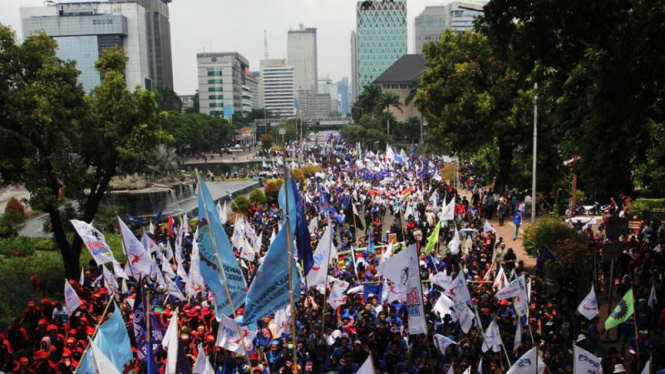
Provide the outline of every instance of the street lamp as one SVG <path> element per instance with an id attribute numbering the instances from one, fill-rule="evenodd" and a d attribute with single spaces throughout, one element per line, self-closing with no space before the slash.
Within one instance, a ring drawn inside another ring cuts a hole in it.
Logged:
<path id="1" fill-rule="evenodd" d="M 531 213 L 531 219 L 532 225 L 535 221 L 536 213 L 536 185 L 537 163 L 537 98 L 537 90 L 538 86 L 536 82 L 534 85 L 534 108 L 533 131 L 533 140 L 532 181 L 532 190 Z"/>

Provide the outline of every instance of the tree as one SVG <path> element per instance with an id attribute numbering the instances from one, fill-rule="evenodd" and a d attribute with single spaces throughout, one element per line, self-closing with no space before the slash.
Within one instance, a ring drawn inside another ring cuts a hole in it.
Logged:
<path id="1" fill-rule="evenodd" d="M 199 113 L 199 107 L 200 109 L 199 102 L 199 95 L 200 94 L 196 93 L 193 98 L 193 106 L 185 110 L 185 113 L 191 114 L 194 113 Z"/>
<path id="2" fill-rule="evenodd" d="M 49 214 L 53 232 L 65 265 L 65 273 L 68 278 L 78 277 L 82 242 L 77 235 L 70 245 L 65 230 L 68 223 L 61 220 L 61 209 L 69 198 L 78 200 L 79 218 L 91 223 L 113 175 L 143 171 L 154 154 L 154 149 L 162 139 L 155 102 L 151 93 L 140 88 L 130 93 L 126 87 L 124 73 L 127 59 L 121 49 L 113 48 L 104 50 L 96 66 L 102 77 L 102 83 L 86 98 L 81 85 L 77 83 L 78 73 L 74 62 L 64 62 L 56 57 L 57 42 L 43 33 L 30 36 L 20 46 L 10 28 L 0 26 L 0 102 L 0 149 L 2 162 L 0 168 L 5 183 L 22 183 L 31 194 L 30 205 Z"/>
<path id="3" fill-rule="evenodd" d="M 373 116 L 377 113 L 382 111 L 384 108 L 381 103 L 381 99 L 383 94 L 381 87 L 376 85 L 368 85 L 364 87 L 362 92 L 358 98 L 355 105 L 352 109 L 352 114 L 355 121 L 358 121 L 364 115 L 369 115 Z"/>
<path id="4" fill-rule="evenodd" d="M 429 68 L 423 73 L 416 99 L 416 105 L 429 124 L 429 130 L 436 137 L 443 139 L 443 145 L 455 152 L 472 152 L 490 143 L 496 143 L 499 151 L 499 168 L 495 186 L 500 192 L 509 183 L 514 150 L 517 145 L 526 142 L 528 138 L 529 122 L 525 114 L 530 104 L 530 92 L 523 91 L 524 78 L 516 71 L 499 59 L 494 58 L 494 53 L 486 37 L 479 33 L 446 31 L 438 43 L 430 43 L 425 48 L 425 57 Z"/>
<path id="5" fill-rule="evenodd" d="M 180 112 L 182 108 L 182 102 L 179 96 L 168 86 L 164 85 L 156 87 L 154 91 L 155 96 L 155 100 L 158 106 L 161 111 L 173 111 Z"/>
<path id="6" fill-rule="evenodd" d="M 382 107 L 384 107 L 387 113 L 390 113 L 390 107 L 392 106 L 402 112 L 401 103 L 398 95 L 391 91 L 384 91 L 380 99 L 380 103 Z M 389 117 L 387 120 L 387 130 L 386 132 L 389 136 L 390 132 L 390 124 L 391 122 Z"/>

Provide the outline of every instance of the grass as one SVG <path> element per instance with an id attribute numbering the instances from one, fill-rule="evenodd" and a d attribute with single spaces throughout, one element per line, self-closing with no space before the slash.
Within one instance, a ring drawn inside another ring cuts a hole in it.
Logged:
<path id="1" fill-rule="evenodd" d="M 41 299 L 46 298 L 51 300 L 64 302 L 63 296 L 64 292 L 64 264 L 59 251 L 41 251 L 37 250 L 32 255 L 25 257 L 9 257 L 0 259 L 0 309 L 0 330 L 4 331 L 12 319 L 16 317 L 21 317 L 28 301 L 39 303 Z M 127 259 L 122 250 L 120 234 L 105 234 L 106 240 L 113 252 L 116 259 L 121 262 Z M 87 249 L 83 248 L 81 253 L 80 262 L 81 266 L 88 269 L 92 258 Z M 37 290 L 30 279 L 33 275 L 37 277 L 41 284 L 41 290 Z"/>

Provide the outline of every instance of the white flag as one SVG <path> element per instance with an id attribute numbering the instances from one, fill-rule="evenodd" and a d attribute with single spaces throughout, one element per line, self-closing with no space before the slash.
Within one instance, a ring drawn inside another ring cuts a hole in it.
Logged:
<path id="1" fill-rule="evenodd" d="M 514 339 L 513 352 L 513 353 L 517 351 L 520 345 L 521 347 L 522 337 L 522 329 L 520 321 L 518 319 L 517 324 L 517 326 Z"/>
<path id="2" fill-rule="evenodd" d="M 444 288 L 446 291 L 446 296 L 454 300 L 467 301 L 471 299 L 466 280 L 464 272 L 460 271 L 455 279 L 448 288 Z"/>
<path id="3" fill-rule="evenodd" d="M 101 351 L 97 345 L 89 338 L 90 349 L 93 361 L 93 368 L 94 374 L 120 374 L 118 370 L 111 360 L 105 355 Z"/>
<path id="4" fill-rule="evenodd" d="M 641 373 L 642 374 L 650 374 L 651 372 L 650 367 L 651 369 L 651 360 L 648 360 L 646 364 Z"/>
<path id="5" fill-rule="evenodd" d="M 331 251 L 334 250 L 332 242 L 332 226 L 329 224 L 322 236 L 313 255 L 314 264 L 307 275 L 308 286 L 315 286 L 324 283 L 328 274 L 329 260 L 333 258 Z"/>
<path id="6" fill-rule="evenodd" d="M 346 282 L 335 279 L 333 282 L 333 286 L 328 301 L 332 308 L 336 309 L 340 306 L 346 304 L 346 299 L 343 294 L 344 290 L 348 287 L 348 283 Z"/>
<path id="7" fill-rule="evenodd" d="M 214 374 L 214 371 L 210 363 L 208 358 L 205 353 L 205 350 L 202 345 L 199 345 L 199 350 L 195 364 L 191 374 Z"/>
<path id="8" fill-rule="evenodd" d="M 490 233 L 495 233 L 495 229 L 494 229 L 489 221 L 490 220 L 485 220 L 484 226 L 483 230 L 485 234 Z"/>
<path id="9" fill-rule="evenodd" d="M 384 280 L 383 288 L 381 298 L 381 302 L 390 304 L 394 301 L 403 301 L 404 299 L 401 292 L 395 284 L 390 282 L 386 278 Z"/>
<path id="10" fill-rule="evenodd" d="M 291 334 L 291 323 L 290 325 L 291 320 L 290 305 L 277 311 L 275 314 L 276 335 L 275 338 L 277 339 L 281 338 L 283 334 Z"/>
<path id="11" fill-rule="evenodd" d="M 249 223 L 250 222 L 243 221 L 244 223 L 244 230 L 245 234 L 250 240 L 253 244 L 257 239 L 257 236 L 255 232 Z"/>
<path id="12" fill-rule="evenodd" d="M 375 374 L 375 371 L 373 363 L 372 355 L 370 354 L 363 364 L 358 370 L 355 374 Z"/>
<path id="13" fill-rule="evenodd" d="M 225 315 L 221 315 L 222 317 L 219 326 L 216 345 L 217 346 L 243 356 L 247 356 L 245 349 L 249 349 L 248 340 L 251 342 L 255 333 L 250 333 L 247 327 L 241 328 L 239 324 L 234 320 Z"/>
<path id="14" fill-rule="evenodd" d="M 114 273 L 116 278 L 128 279 L 128 275 L 126 273 L 118 262 L 114 260 L 113 263 L 113 267 Z"/>
<path id="15" fill-rule="evenodd" d="M 181 280 L 187 283 L 189 280 L 188 276 L 183 266 L 182 262 L 178 262 L 176 271 L 178 276 L 180 276 Z"/>
<path id="16" fill-rule="evenodd" d="M 577 308 L 578 312 L 589 320 L 591 320 L 599 315 L 599 309 L 598 304 L 593 285 L 589 293 L 583 300 Z"/>
<path id="17" fill-rule="evenodd" d="M 448 346 L 452 345 L 457 343 L 451 339 L 450 339 L 445 336 L 438 334 L 434 334 L 434 344 L 435 346 L 439 351 L 442 355 L 445 355 L 445 351 Z"/>
<path id="18" fill-rule="evenodd" d="M 501 351 L 501 347 L 503 344 L 498 326 L 495 320 L 492 321 L 483 334 L 483 340 L 482 349 L 483 353 L 484 353 L 491 349 L 493 352 L 497 353 Z"/>
<path id="19" fill-rule="evenodd" d="M 541 357 L 537 357 L 537 349 L 538 348 L 534 347 L 518 359 L 513 365 L 505 374 L 542 374 L 546 366 Z M 536 360 L 538 365 L 536 371 Z"/>
<path id="20" fill-rule="evenodd" d="M 240 257 L 249 261 L 254 261 L 256 255 L 254 251 L 254 249 L 246 238 L 242 238 L 242 244 L 240 248 L 241 249 L 240 256 Z"/>
<path id="21" fill-rule="evenodd" d="M 648 300 L 648 305 L 652 308 L 656 307 L 655 306 L 658 302 L 656 293 L 655 284 L 652 284 L 651 290 L 650 293 Z"/>
<path id="22" fill-rule="evenodd" d="M 601 364 L 601 358 L 600 358 L 585 350 L 575 345 L 574 346 L 574 374 L 602 374 L 603 370 Z"/>
<path id="23" fill-rule="evenodd" d="M 178 353 L 179 336 L 178 329 L 178 309 L 176 309 L 172 316 L 169 324 L 163 336 L 162 346 L 167 354 L 167 361 L 164 369 L 165 374 L 175 374 L 176 372 Z"/>
<path id="24" fill-rule="evenodd" d="M 389 259 L 389 258 L 393 256 L 394 250 L 394 248 L 393 243 L 389 243 L 387 248 L 383 254 L 382 254 L 380 259 L 380 263 L 382 263 Z"/>
<path id="25" fill-rule="evenodd" d="M 168 261 L 164 261 L 161 268 L 162 272 L 166 275 L 166 277 L 172 280 L 173 279 L 177 276 L 176 275 L 173 271 L 171 265 Z"/>
<path id="26" fill-rule="evenodd" d="M 450 314 L 454 323 L 455 319 L 452 310 L 454 304 L 453 301 L 444 294 L 440 294 L 440 296 L 433 308 L 436 313 L 437 313 L 442 320 L 446 314 Z"/>
<path id="27" fill-rule="evenodd" d="M 444 206 L 440 214 L 439 219 L 442 221 L 450 221 L 454 220 L 455 212 L 455 200 L 457 200 L 453 197 L 449 203 L 445 205 Z"/>
<path id="28" fill-rule="evenodd" d="M 449 242 L 447 246 L 448 248 L 451 252 L 451 254 L 455 255 L 459 254 L 460 246 L 461 242 L 460 238 L 460 234 L 458 230 L 456 229 L 455 228 L 455 233 L 453 239 Z"/>
<path id="29" fill-rule="evenodd" d="M 81 272 L 79 281 L 79 285 L 82 287 L 84 286 L 85 278 L 85 273 L 83 267 L 81 267 Z"/>
<path id="30" fill-rule="evenodd" d="M 113 275 L 106 267 L 102 266 L 103 270 L 103 276 L 106 287 L 111 289 L 113 292 L 117 293 L 119 288 L 117 282 L 114 277 Z"/>
<path id="31" fill-rule="evenodd" d="M 192 243 L 192 252 L 190 256 L 191 261 L 190 263 L 189 282 L 186 283 L 186 290 L 187 296 L 191 298 L 203 290 L 205 285 L 200 269 L 199 265 L 200 261 L 200 257 L 197 242 L 198 230 L 194 236 Z"/>
<path id="32" fill-rule="evenodd" d="M 499 271 L 496 276 L 493 285 L 494 290 L 498 290 L 503 288 L 509 284 L 509 282 L 505 274 L 504 268 L 500 265 Z"/>
<path id="33" fill-rule="evenodd" d="M 521 276 L 512 281 L 506 286 L 499 290 L 496 294 L 497 299 L 501 300 L 513 298 L 517 296 L 523 296 L 526 300 L 526 283 L 524 275 Z"/>
<path id="34" fill-rule="evenodd" d="M 110 263 L 114 261 L 114 257 L 112 252 L 105 240 L 104 235 L 90 224 L 83 221 L 75 220 L 71 220 L 72 225 L 88 249 L 88 250 L 99 267 L 106 263 Z"/>
<path id="35" fill-rule="evenodd" d="M 160 251 L 158 246 L 144 231 L 141 240 L 141 245 L 142 243 L 144 249 L 150 254 Z"/>
<path id="36" fill-rule="evenodd" d="M 169 295 L 170 295 L 182 301 L 186 300 L 185 296 L 182 293 L 175 283 L 170 279 L 168 278 L 169 277 L 165 278 Z"/>
<path id="37" fill-rule="evenodd" d="M 73 314 L 75 310 L 79 308 L 81 304 L 81 301 L 76 292 L 71 285 L 68 280 L 65 279 L 65 286 L 64 291 L 65 303 L 68 314 L 69 315 Z"/>
<path id="38" fill-rule="evenodd" d="M 124 246 L 127 253 L 127 261 L 134 275 L 137 279 L 142 276 L 150 275 L 150 266 L 153 262 L 148 252 L 140 241 L 134 235 L 134 234 L 118 216 L 118 225 L 120 225 L 120 233 L 122 236 L 122 243 Z M 144 235 L 147 239 L 147 234 L 143 234 Z M 154 243 L 151 239 L 150 242 Z"/>

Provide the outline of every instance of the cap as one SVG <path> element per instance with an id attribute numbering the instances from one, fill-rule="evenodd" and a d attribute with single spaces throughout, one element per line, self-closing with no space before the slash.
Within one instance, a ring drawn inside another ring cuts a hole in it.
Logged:
<path id="1" fill-rule="evenodd" d="M 624 364 L 616 364 L 614 367 L 614 369 L 613 374 L 622 373 L 626 373 L 626 371 L 623 365 Z"/>
<path id="2" fill-rule="evenodd" d="M 579 334 L 576 341 L 576 342 L 580 343 L 579 342 L 586 340 L 586 336 L 583 334 Z"/>

